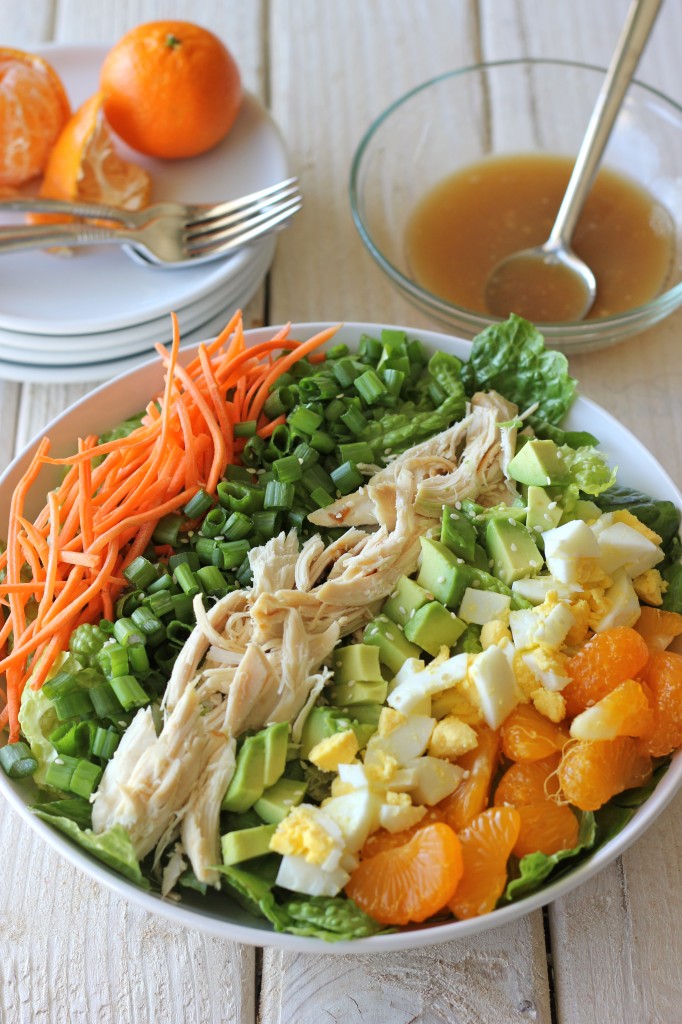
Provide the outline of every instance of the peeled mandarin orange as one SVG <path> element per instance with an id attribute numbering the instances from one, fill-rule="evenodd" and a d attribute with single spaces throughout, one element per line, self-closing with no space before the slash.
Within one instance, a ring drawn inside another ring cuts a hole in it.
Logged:
<path id="1" fill-rule="evenodd" d="M 682 615 L 677 613 L 647 606 L 642 606 L 640 616 L 634 628 L 642 636 L 650 650 L 665 650 L 676 636 L 682 635 Z"/>
<path id="2" fill-rule="evenodd" d="M 211 149 L 227 134 L 236 119 L 242 100 L 241 79 L 236 62 L 222 42 L 211 32 L 190 22 L 165 20 L 141 25 L 126 34 L 109 52 L 101 69 L 100 84 L 104 99 L 105 114 L 116 133 L 132 148 L 149 155 L 164 158 L 191 157 Z"/>
<path id="3" fill-rule="evenodd" d="M 556 771 L 560 762 L 560 753 L 553 756 L 532 762 L 513 764 L 502 776 L 495 790 L 494 806 L 509 805 L 515 807 L 543 802 L 558 793 L 559 785 Z"/>
<path id="4" fill-rule="evenodd" d="M 513 854 L 519 858 L 535 852 L 540 852 L 549 856 L 562 850 L 572 849 L 577 845 L 579 825 L 578 820 L 568 805 L 558 804 L 551 800 L 517 807 L 520 818 L 520 828 L 518 837 L 513 849 Z"/>
<path id="5" fill-rule="evenodd" d="M 520 827 L 520 816 L 518 810 L 508 807 L 494 807 L 480 813 L 459 834 L 463 863 L 463 872 L 460 882 L 448 904 L 449 908 L 458 919 L 467 919 L 492 911 L 505 888 L 507 880 L 507 861 L 518 838 Z"/>
<path id="6" fill-rule="evenodd" d="M 52 147 L 71 114 L 70 104 L 60 78 L 48 62 L 36 55 L 9 48 L 0 48 L 0 185 L 17 186 L 41 174 L 45 167 Z"/>
<path id="7" fill-rule="evenodd" d="M 479 734 L 478 746 L 458 759 L 457 763 L 467 774 L 456 790 L 437 805 L 437 809 L 441 812 L 445 821 L 456 831 L 465 827 L 471 820 L 488 806 L 490 800 L 492 779 L 499 763 L 500 738 L 498 732 L 484 729 Z"/>
<path id="8" fill-rule="evenodd" d="M 117 153 L 103 113 L 101 96 L 98 92 L 83 104 L 65 126 L 51 152 L 40 191 L 41 196 L 61 199 L 100 202 L 131 210 L 140 209 L 148 203 L 151 193 L 151 178 L 145 170 L 121 158 Z M 32 220 L 56 219 L 47 215 L 32 215 Z"/>
<path id="9" fill-rule="evenodd" d="M 572 717 L 598 701 L 624 680 L 636 677 L 648 660 L 649 652 L 645 641 L 636 630 L 628 627 L 616 627 L 594 635 L 569 661 L 567 668 L 571 681 L 561 692 L 566 701 L 567 714 Z"/>
<path id="10" fill-rule="evenodd" d="M 644 738 L 643 743 L 648 753 L 655 757 L 667 755 L 682 744 L 682 656 L 671 651 L 655 651 L 641 673 L 641 678 L 648 687 L 652 698 L 653 714 L 653 726 L 651 732 Z"/>
<path id="11" fill-rule="evenodd" d="M 642 684 L 635 680 L 629 679 L 621 683 L 599 701 L 576 716 L 571 724 L 570 731 L 571 737 L 583 740 L 603 740 L 612 739 L 618 736 L 645 736 L 653 730 L 654 714 Z"/>
<path id="12" fill-rule="evenodd" d="M 529 704 L 521 704 L 516 707 L 505 720 L 501 727 L 502 749 L 506 757 L 515 762 L 529 762 L 545 758 L 560 751 L 568 739 L 566 731 L 560 726 L 552 722 Z"/>
<path id="13" fill-rule="evenodd" d="M 388 850 L 394 849 L 408 842 L 419 829 L 431 824 L 442 822 L 442 816 L 435 806 L 427 809 L 426 813 L 419 823 L 408 829 L 395 833 L 382 828 L 371 834 L 367 839 L 360 852 L 360 859 L 365 860 Z"/>
<path id="14" fill-rule="evenodd" d="M 345 889 L 346 894 L 363 910 L 378 922 L 388 925 L 404 925 L 410 922 L 422 922 L 442 909 L 453 896 L 460 880 L 463 868 L 460 842 L 453 830 L 443 823 L 434 823 L 417 830 L 407 842 L 362 861 L 353 873 Z"/>
<path id="15" fill-rule="evenodd" d="M 642 785 L 650 779 L 652 772 L 651 756 L 642 748 L 641 741 L 630 737 L 622 736 L 611 740 L 579 741 L 570 744 L 564 749 L 558 773 L 562 793 L 569 803 L 582 810 L 597 810 L 615 795 L 627 789 Z"/>

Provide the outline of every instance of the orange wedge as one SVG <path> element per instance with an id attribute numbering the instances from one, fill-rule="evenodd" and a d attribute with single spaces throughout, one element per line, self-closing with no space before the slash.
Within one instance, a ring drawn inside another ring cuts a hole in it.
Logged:
<path id="1" fill-rule="evenodd" d="M 67 200 L 105 203 L 128 210 L 137 210 L 147 205 L 150 199 L 152 183 L 150 175 L 141 167 L 125 160 L 117 153 L 112 135 L 103 113 L 101 93 L 96 93 L 82 105 L 66 124 L 51 152 L 40 191 L 41 196 Z M 53 215 L 31 215 L 33 223 L 61 219 Z"/>
<path id="2" fill-rule="evenodd" d="M 41 174 L 45 167 L 51 150 L 71 113 L 70 103 L 57 72 L 41 57 L 15 49 L 0 47 L 0 186 L 17 186 Z"/>

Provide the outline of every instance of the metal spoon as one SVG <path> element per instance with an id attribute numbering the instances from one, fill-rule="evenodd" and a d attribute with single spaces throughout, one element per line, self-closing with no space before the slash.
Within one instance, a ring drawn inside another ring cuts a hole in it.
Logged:
<path id="1" fill-rule="evenodd" d="M 592 184 L 618 112 L 663 0 L 632 0 L 625 24 L 592 113 L 563 199 L 548 240 L 542 245 L 517 252 L 505 258 L 493 269 L 485 287 L 485 303 L 492 314 L 506 317 L 512 311 L 537 322 L 577 321 L 583 319 L 593 304 L 597 289 L 596 279 L 590 267 L 572 251 L 570 244 L 577 222 Z"/>

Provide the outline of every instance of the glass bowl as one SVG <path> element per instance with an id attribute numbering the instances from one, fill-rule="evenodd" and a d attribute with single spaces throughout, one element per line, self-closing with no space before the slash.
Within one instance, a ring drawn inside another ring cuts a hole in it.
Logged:
<path id="1" fill-rule="evenodd" d="M 468 165 L 505 154 L 546 153 L 575 158 L 606 70 L 586 64 L 555 60 L 520 59 L 472 66 L 439 76 L 419 86 L 392 104 L 367 130 L 353 158 L 350 180 L 350 198 L 354 221 L 369 252 L 403 296 L 439 322 L 465 336 L 473 336 L 497 318 L 468 310 L 432 293 L 414 279 L 407 260 L 405 242 L 406 227 L 415 204 L 440 181 Z M 572 354 L 612 345 L 655 324 L 682 304 L 682 107 L 659 92 L 636 81 L 631 84 L 601 163 L 645 189 L 669 211 L 674 225 L 674 252 L 662 290 L 645 304 L 614 315 L 580 322 L 543 324 L 541 328 L 548 345 Z"/>

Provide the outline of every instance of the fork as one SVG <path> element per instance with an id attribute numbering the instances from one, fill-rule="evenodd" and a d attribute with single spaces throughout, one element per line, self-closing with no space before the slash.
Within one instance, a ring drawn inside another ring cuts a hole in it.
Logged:
<path id="1" fill-rule="evenodd" d="M 72 203 L 46 199 L 1 201 L 0 210 L 58 213 L 105 220 L 118 219 L 122 226 L 107 227 L 81 222 L 0 228 L 0 253 L 38 247 L 108 244 L 128 244 L 154 264 L 177 267 L 191 265 L 218 258 L 257 239 L 279 227 L 302 207 L 302 199 L 295 177 L 237 199 L 211 205 L 189 205 L 170 202 L 159 203 L 139 211 L 131 212 L 98 204 Z"/>

